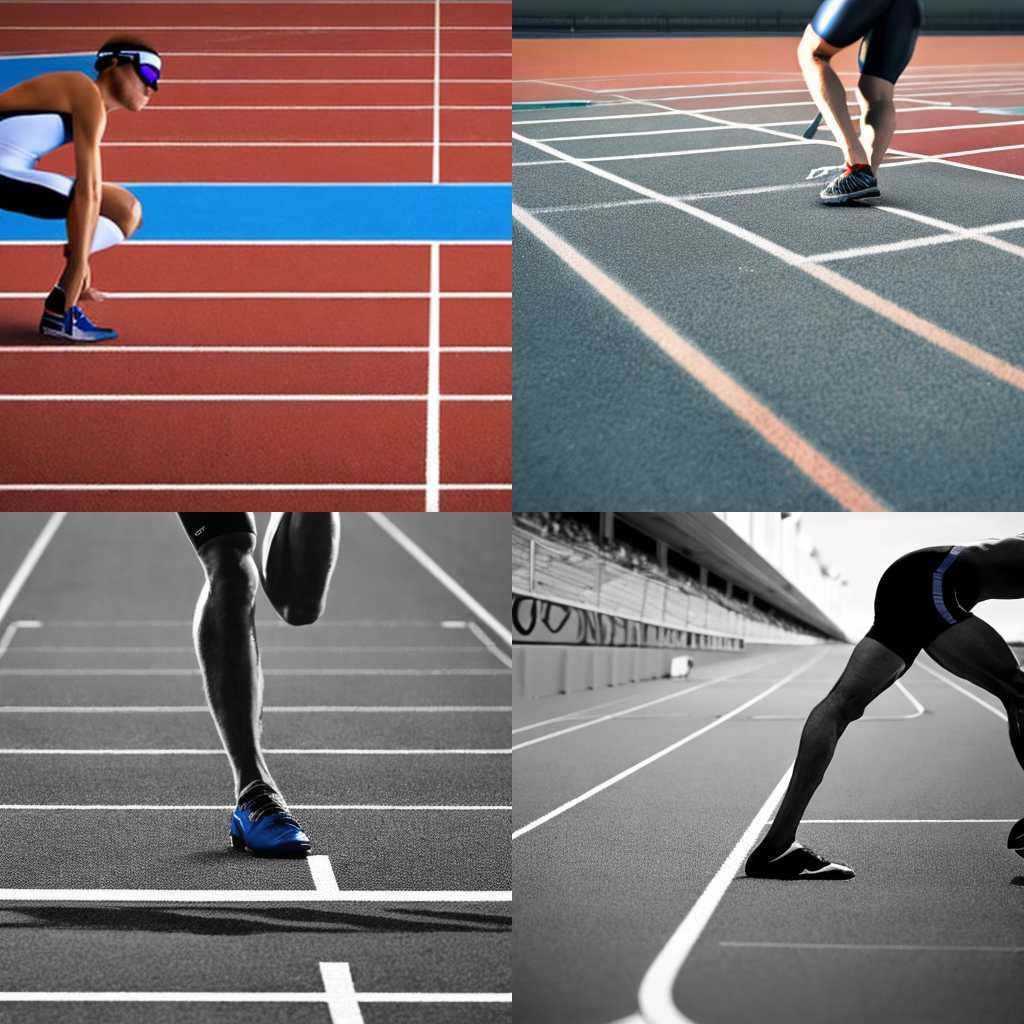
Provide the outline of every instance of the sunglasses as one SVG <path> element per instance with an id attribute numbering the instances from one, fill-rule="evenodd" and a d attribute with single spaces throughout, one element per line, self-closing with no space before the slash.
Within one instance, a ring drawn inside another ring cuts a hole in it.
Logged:
<path id="1" fill-rule="evenodd" d="M 161 60 L 159 56 L 148 51 L 128 50 L 119 50 L 117 51 L 102 51 L 98 54 L 98 58 L 111 57 L 118 59 L 128 59 L 143 83 L 156 92 L 161 73 Z"/>

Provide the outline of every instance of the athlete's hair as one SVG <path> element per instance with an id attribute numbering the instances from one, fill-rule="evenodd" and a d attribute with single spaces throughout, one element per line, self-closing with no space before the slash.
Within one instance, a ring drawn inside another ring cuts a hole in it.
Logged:
<path id="1" fill-rule="evenodd" d="M 154 47 L 138 37 L 117 36 L 109 39 L 98 49 L 98 53 L 113 50 L 143 50 L 159 55 L 159 51 Z M 98 75 L 108 67 L 116 64 L 116 58 L 110 56 L 96 59 L 95 68 Z"/>

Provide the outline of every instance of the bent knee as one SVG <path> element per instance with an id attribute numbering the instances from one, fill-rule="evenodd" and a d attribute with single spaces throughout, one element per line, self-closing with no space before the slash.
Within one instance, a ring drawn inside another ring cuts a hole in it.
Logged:
<path id="1" fill-rule="evenodd" d="M 141 225 L 142 221 L 142 204 L 136 197 L 132 196 L 127 212 L 126 223 L 122 225 L 122 229 L 126 237 L 129 237 L 135 233 Z"/>

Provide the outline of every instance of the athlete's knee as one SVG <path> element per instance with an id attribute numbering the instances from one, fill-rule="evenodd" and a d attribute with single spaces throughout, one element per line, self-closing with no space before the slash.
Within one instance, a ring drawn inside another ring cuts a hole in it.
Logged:
<path id="1" fill-rule="evenodd" d="M 124 232 L 127 238 L 135 233 L 141 225 L 143 214 L 142 204 L 136 197 L 132 196 L 128 214 L 128 225 Z"/>
<path id="2" fill-rule="evenodd" d="M 259 577 L 254 555 L 255 537 L 249 533 L 223 534 L 213 539 L 201 548 L 199 554 L 205 569 L 212 592 L 219 597 L 225 598 L 234 603 L 254 604 L 259 582 Z"/>
<path id="3" fill-rule="evenodd" d="M 810 62 L 829 63 L 832 53 L 832 49 L 809 26 L 798 44 L 797 52 L 798 60 L 802 65 Z"/>

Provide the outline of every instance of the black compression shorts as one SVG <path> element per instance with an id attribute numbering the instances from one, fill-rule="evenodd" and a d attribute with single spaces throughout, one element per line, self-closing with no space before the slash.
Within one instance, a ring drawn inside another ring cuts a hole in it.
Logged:
<path id="1" fill-rule="evenodd" d="M 197 551 L 213 538 L 230 533 L 246 533 L 257 534 L 255 520 L 252 513 L 178 513 L 179 518 Z"/>
<path id="2" fill-rule="evenodd" d="M 971 616 L 970 611 L 977 601 L 977 594 L 969 574 L 958 560 L 961 547 L 937 547 L 918 550 L 901 557 L 883 573 L 876 590 L 874 622 L 867 635 L 897 654 L 908 669 L 921 650 L 927 648 L 940 633 Z"/>
<path id="3" fill-rule="evenodd" d="M 824 0 L 813 17 L 811 24 L 817 35 L 835 47 L 844 48 L 859 39 L 863 39 L 859 56 L 860 69 L 863 74 L 881 78 L 894 84 L 907 66 L 912 56 L 922 20 L 921 0 Z"/>

